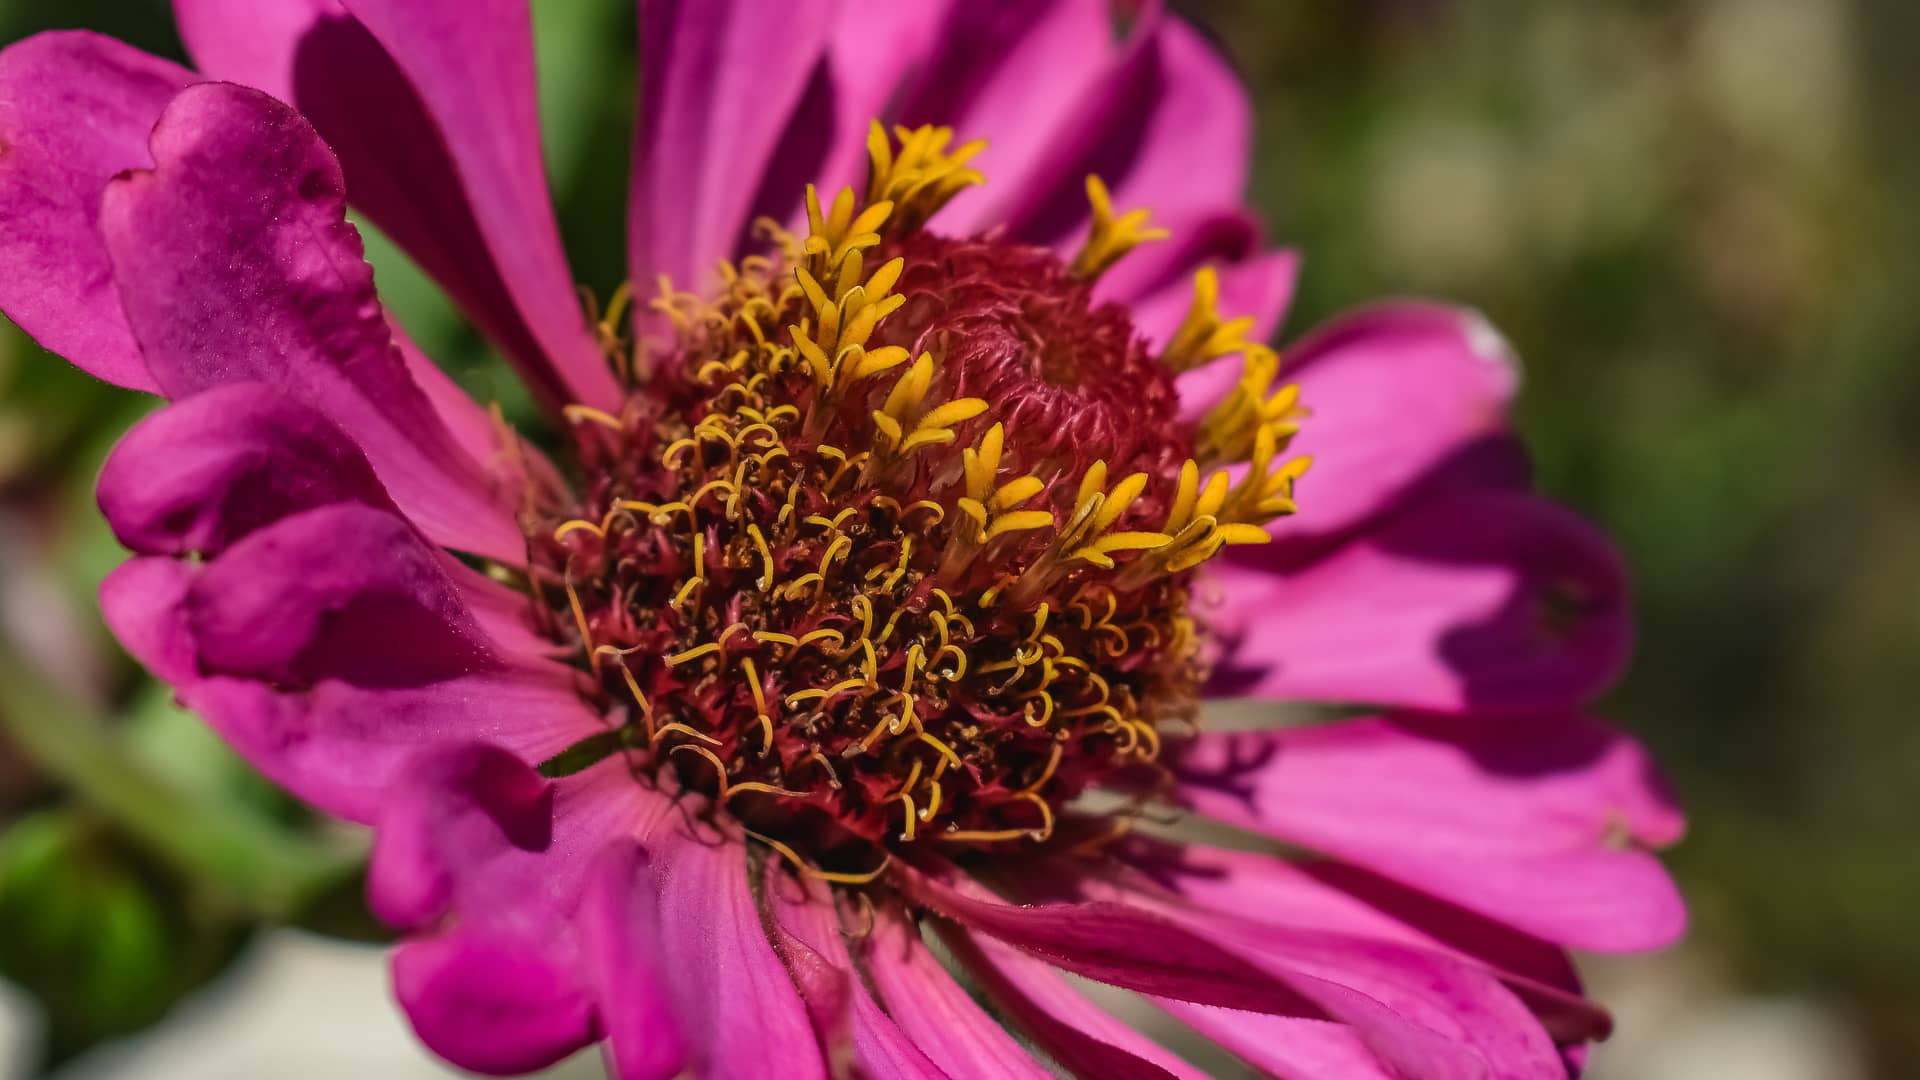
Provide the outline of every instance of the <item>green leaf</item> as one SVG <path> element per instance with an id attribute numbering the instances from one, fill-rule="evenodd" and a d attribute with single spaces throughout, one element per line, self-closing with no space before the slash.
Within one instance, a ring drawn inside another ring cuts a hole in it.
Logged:
<path id="1" fill-rule="evenodd" d="M 158 1021 L 179 998 L 227 966 L 246 936 L 245 924 L 193 904 L 186 885 L 123 843 L 100 823 L 75 810 L 48 811 L 17 821 L 0 834 L 0 927 L 0 973 L 32 994 L 48 1015 L 48 1053 L 56 1063 L 107 1037 L 137 1030 Z"/>
<path id="2" fill-rule="evenodd" d="M 628 745 L 628 735 L 626 729 L 613 729 L 588 736 L 569 746 L 540 764 L 537 769 L 540 775 L 549 778 L 559 778 L 576 774 L 619 752 Z"/>

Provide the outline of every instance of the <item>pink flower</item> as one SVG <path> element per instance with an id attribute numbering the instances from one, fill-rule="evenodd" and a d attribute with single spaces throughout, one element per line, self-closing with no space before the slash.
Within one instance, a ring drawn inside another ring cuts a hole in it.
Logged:
<path id="1" fill-rule="evenodd" d="M 371 904 L 408 935 L 394 955 L 395 990 L 424 1042 L 459 1066 L 501 1075 L 533 1069 L 601 1040 L 615 1076 L 1048 1076 L 1002 1021 L 1079 1076 L 1197 1075 L 1062 979 L 1061 970 L 1135 991 L 1261 1070 L 1293 1077 L 1565 1077 L 1607 1028 L 1562 951 L 1653 949 L 1682 931 L 1683 907 L 1650 849 L 1676 840 L 1682 824 L 1638 745 L 1581 712 L 1622 668 L 1629 636 L 1622 570 L 1604 538 L 1533 494 L 1504 416 L 1518 373 L 1501 340 L 1473 314 L 1421 302 L 1372 307 L 1270 353 L 1296 268 L 1241 207 L 1250 129 L 1247 99 L 1211 45 L 1151 4 L 1116 39 L 1107 0 L 861 3 L 850 0 L 641 0 L 641 106 L 630 211 L 631 281 L 602 322 L 582 316 L 550 210 L 536 124 L 529 16 L 521 0 L 178 0 L 198 75 L 89 34 L 44 34 L 0 53 L 0 308 L 43 343 L 98 376 L 171 402 L 128 434 L 100 477 L 100 506 L 134 557 L 103 585 L 102 607 L 123 643 L 264 772 L 322 810 L 375 827 Z M 554 463 L 457 390 L 387 319 L 344 206 L 349 199 L 437 277 L 523 375 L 563 431 Z M 1227 734 L 1194 728 L 1200 692 L 1384 708 L 1373 717 Z M 1229 849 L 1161 829 L 1173 808 L 1289 844 Z M 990 1015 L 926 944 L 932 935 L 984 993 Z"/>

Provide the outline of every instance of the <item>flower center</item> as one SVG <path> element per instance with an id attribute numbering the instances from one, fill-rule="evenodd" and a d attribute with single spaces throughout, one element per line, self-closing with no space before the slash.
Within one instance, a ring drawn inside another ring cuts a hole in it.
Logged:
<path id="1" fill-rule="evenodd" d="M 642 370 L 620 415 L 570 408 L 581 479 L 579 506 L 530 530 L 549 632 L 578 651 L 611 724 L 596 752 L 625 752 L 639 772 L 711 794 L 742 826 L 823 877 L 859 881 L 892 851 L 919 844 L 978 846 L 1050 839 L 1060 807 L 1118 768 L 1152 761 L 1168 725 L 1191 724 L 1203 672 L 1189 597 L 1193 568 L 1229 543 L 1264 542 L 1263 521 L 1292 510 L 1291 488 L 1305 463 L 1272 464 L 1292 427 L 1292 395 L 1265 393 L 1278 364 L 1250 351 L 1247 382 L 1198 426 L 1179 422 L 1173 376 L 1181 367 L 1243 348 L 1244 326 L 1217 319 L 1205 276 L 1189 323 L 1157 358 L 1135 332 L 1125 308 L 1092 301 L 1093 279 L 1147 232 L 1143 213 L 1117 218 L 1094 180 L 1095 237 L 1071 266 L 1047 251 L 998 240 L 940 238 L 919 226 L 977 176 L 941 130 L 901 131 L 899 150 L 875 127 L 872 182 L 858 214 L 850 191 L 824 212 L 809 190 L 811 234 L 803 240 L 770 226 L 781 253 L 726 266 L 717 298 L 664 291 L 652 308 L 672 342 L 626 363 Z M 1221 470 L 1201 484 L 1200 469 L 1249 457 L 1253 465 L 1236 484 Z"/>

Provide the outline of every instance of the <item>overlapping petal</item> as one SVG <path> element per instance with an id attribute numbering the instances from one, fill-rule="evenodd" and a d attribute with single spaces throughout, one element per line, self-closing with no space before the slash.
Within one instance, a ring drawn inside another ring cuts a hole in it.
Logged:
<path id="1" fill-rule="evenodd" d="M 962 193 L 941 216 L 941 229 L 964 235 L 1006 222 L 1011 197 L 1032 190 L 1037 175 L 1043 175 L 1094 86 L 1117 61 L 1123 48 L 1114 38 L 1109 0 L 971 0 L 952 6 L 938 36 L 938 50 L 903 88 L 899 119 L 906 124 L 947 124 L 967 138 L 989 137 L 991 143 L 976 163 L 995 178 L 991 186 Z"/>
<path id="2" fill-rule="evenodd" d="M 769 1061 L 779 1061 L 782 1074 L 803 1080 L 826 1075 L 805 1005 L 763 929 L 747 871 L 745 847 L 741 843 L 690 834 L 683 830 L 662 830 L 666 837 L 658 849 L 650 877 L 657 911 L 662 969 L 673 974 L 667 981 L 668 993 L 689 1047 L 688 1067 L 695 1075 L 730 1080 L 763 1075 Z"/>
<path id="3" fill-rule="evenodd" d="M 181 93 L 168 107 L 152 136 L 155 167 L 115 179 L 104 196 L 100 224 L 132 329 L 160 391 L 177 399 L 240 380 L 270 383 L 313 404 L 355 439 L 398 504 L 435 539 L 455 547 L 517 563 L 525 547 L 503 494 L 496 494 L 480 465 L 462 451 L 409 376 L 387 328 L 357 234 L 343 216 L 343 176 L 327 147 L 299 115 L 263 94 L 228 84 L 201 84 Z"/>
<path id="4" fill-rule="evenodd" d="M 1197 1079 L 1205 1075 L 1086 998 L 1047 964 L 991 938 L 951 930 L 942 936 L 954 953 L 1014 1022 L 1074 1076 L 1152 1080 L 1172 1077 Z"/>
<path id="5" fill-rule="evenodd" d="M 605 407 L 617 402 L 618 391 L 579 305 L 551 208 L 540 143 L 530 20 L 525 0 L 487 0 L 479 4 L 446 0 L 177 0 L 175 7 L 183 37 L 203 73 L 259 88 L 299 108 L 340 157 L 354 203 L 426 268 L 502 347 L 538 396 L 554 406 L 575 400 Z"/>
<path id="6" fill-rule="evenodd" d="M 1035 1080 L 1049 1074 L 949 976 L 923 942 L 917 925 L 901 912 L 892 910 L 877 915 L 874 932 L 864 951 L 865 966 L 890 1014 L 926 1056 L 950 1076 L 986 1074 Z"/>
<path id="7" fill-rule="evenodd" d="M 1281 543 L 1214 570 L 1213 624 L 1232 643 L 1216 680 L 1219 690 L 1265 697 L 1343 703 L 1367 703 L 1436 711 L 1524 712 L 1573 708 L 1593 699 L 1618 677 L 1630 653 L 1631 618 L 1623 564 L 1604 536 L 1576 516 L 1532 495 L 1484 491 L 1450 493 L 1419 501 L 1319 559 L 1288 567 L 1289 546 Z"/>
<path id="8" fill-rule="evenodd" d="M 376 818 L 377 839 L 369 871 L 369 901 L 380 918 L 418 932 L 394 956 L 395 991 L 421 1039 L 450 1062 L 477 1071 L 504 1076 L 543 1067 L 607 1034 L 670 1049 L 677 1034 L 661 1008 L 635 992 L 657 970 L 650 966 L 607 968 L 609 963 L 636 959 L 643 927 L 622 918 L 635 891 L 625 863 L 606 850 L 616 837 L 647 837 L 666 811 L 665 801 L 634 786 L 615 760 L 556 782 L 538 776 L 525 760 L 495 745 L 468 741 L 420 749 L 405 757 Z"/>
<path id="9" fill-rule="evenodd" d="M 298 511 L 344 502 L 391 510 L 392 504 L 364 454 L 332 422 L 277 388 L 263 383 L 243 382 L 219 386 L 160 410 L 134 426 L 110 454 L 98 481 L 98 500 L 120 543 L 140 555 L 215 554 L 260 528 Z"/>
<path id="10" fill-rule="evenodd" d="M 659 275 L 668 275 L 677 287 L 704 293 L 715 285 L 718 261 L 736 254 L 763 174 L 823 54 L 836 17 L 829 0 L 644 0 L 640 5 L 641 94 L 629 213 L 630 278 L 649 293 Z M 831 116 L 801 118 L 803 122 L 831 123 Z"/>
<path id="11" fill-rule="evenodd" d="M 1612 1023 L 1605 1012 L 1582 997 L 1580 984 L 1565 951 L 1507 925 L 1349 865 L 1329 860 L 1288 860 L 1268 854 L 1133 838 L 1115 852 L 1143 873 L 1152 886 L 1168 889 L 1200 907 L 1256 923 L 1277 923 L 1395 942 L 1464 959 L 1497 974 L 1561 1041 L 1605 1037 Z"/>
<path id="12" fill-rule="evenodd" d="M 152 164 L 147 137 L 169 99 L 195 79 L 190 72 L 105 37 L 81 31 L 41 34 L 0 50 L 0 258 L 7 270 L 0 277 L 0 310 L 47 348 L 102 379 L 136 390 L 157 390 L 124 315 L 97 226 L 101 192 L 115 173 Z"/>
<path id="13" fill-rule="evenodd" d="M 1683 824 L 1640 745 L 1596 722 L 1568 716 L 1474 721 L 1401 717 L 1259 732 L 1202 735 L 1181 752 L 1175 765 L 1179 800 L 1201 813 L 1349 861 L 1550 942 L 1581 949 L 1616 951 L 1654 948 L 1671 942 L 1684 927 L 1684 910 L 1668 876 L 1647 849 L 1673 843 Z"/>
<path id="14" fill-rule="evenodd" d="M 1148 12 L 1134 32 L 1134 38 L 1082 93 L 1081 103 L 1064 118 L 1000 212 L 1013 233 L 1025 239 L 1071 248 L 1081 242 L 1089 215 L 1082 179 L 1091 173 L 1103 177 L 1118 207 L 1144 207 L 1181 219 L 1199 210 L 1238 205 L 1249 173 L 1253 122 L 1250 103 L 1241 85 L 1215 49 L 1185 22 Z M 1192 167 L 1197 160 L 1209 163 L 1202 171 Z"/>
<path id="15" fill-rule="evenodd" d="M 829 1048 L 828 1060 L 835 1060 L 842 1026 L 856 1066 L 873 1076 L 899 1076 L 917 1080 L 942 1080 L 947 1076 L 877 1002 L 855 970 L 855 964 L 838 921 L 832 897 L 823 889 L 792 882 L 772 885 L 770 898 L 779 931 L 788 938 L 789 967 L 795 966 L 790 954 L 799 947 L 808 950 L 820 963 L 839 974 L 839 984 L 832 992 L 839 1000 L 818 1005 L 808 1001 L 817 1027 Z M 803 995 L 809 995 L 810 979 L 795 977 Z M 823 1024 L 822 1013 L 835 1012 L 831 1024 Z"/>

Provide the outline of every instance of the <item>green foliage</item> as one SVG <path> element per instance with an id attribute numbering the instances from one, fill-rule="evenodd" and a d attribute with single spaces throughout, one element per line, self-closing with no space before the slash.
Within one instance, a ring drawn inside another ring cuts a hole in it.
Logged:
<path id="1" fill-rule="evenodd" d="M 47 1013 L 47 1054 L 54 1063 L 101 1039 L 140 1029 L 160 1018 L 180 997 L 220 969 L 245 938 L 244 924 L 196 904 L 192 883 L 169 873 L 126 845 L 83 812 L 51 810 L 17 820 L 0 832 L 0 927 L 0 974 L 30 991 Z"/>

